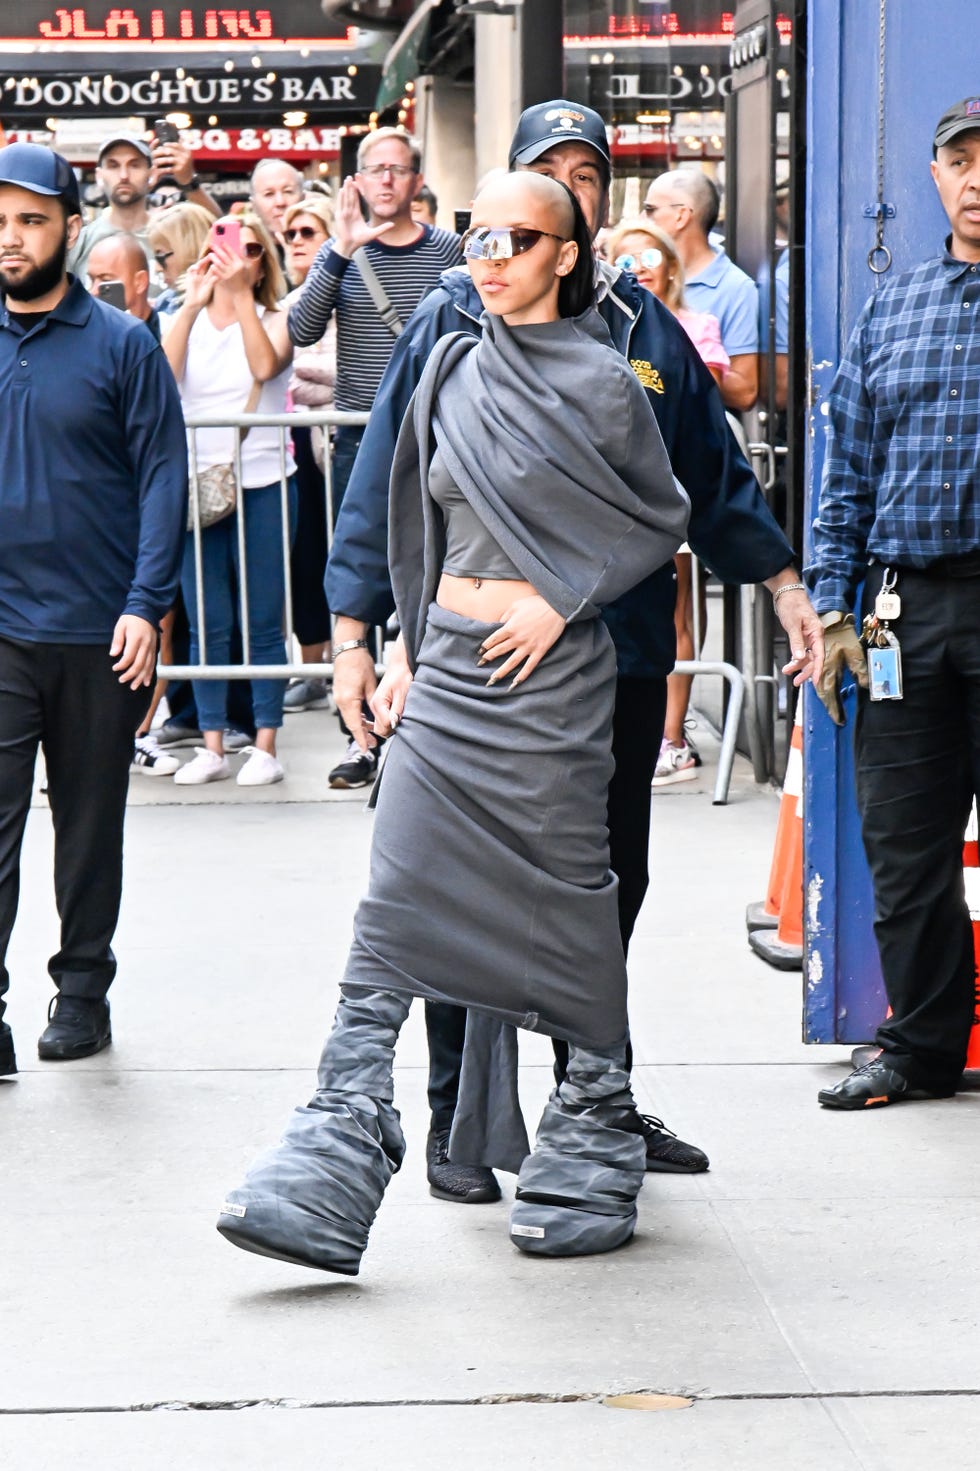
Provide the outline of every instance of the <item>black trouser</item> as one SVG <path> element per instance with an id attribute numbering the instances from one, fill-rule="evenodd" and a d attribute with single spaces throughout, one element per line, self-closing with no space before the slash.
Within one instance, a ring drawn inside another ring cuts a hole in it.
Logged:
<path id="1" fill-rule="evenodd" d="M 0 639 L 0 1016 L 9 982 L 5 960 L 18 905 L 21 843 L 30 802 L 38 742 L 43 743 L 54 832 L 54 884 L 61 929 L 61 949 L 49 960 L 49 973 L 61 993 L 87 999 L 104 998 L 116 971 L 111 941 L 117 923 L 121 892 L 124 813 L 135 731 L 149 708 L 152 690 L 119 685 L 106 645 L 22 644 Z"/>
<path id="2" fill-rule="evenodd" d="M 902 655 L 904 699 L 873 703 L 860 691 L 856 736 L 857 787 L 863 839 L 872 875 L 875 903 L 874 927 L 892 1016 L 879 1028 L 877 1039 L 897 1069 L 917 1084 L 953 1085 L 963 1070 L 974 1008 L 974 960 L 972 926 L 964 895 L 962 856 L 964 832 L 980 773 L 980 577 L 937 577 L 902 569 L 897 573 L 902 612 L 894 627 Z M 863 612 L 871 608 L 882 581 L 882 568 L 871 568 L 865 587 Z"/>
<path id="3" fill-rule="evenodd" d="M 608 811 L 611 868 L 619 878 L 619 920 L 624 949 L 626 951 L 649 884 L 648 859 L 650 827 L 651 784 L 663 733 L 668 689 L 664 678 L 622 677 L 618 678 L 613 728 L 613 750 L 616 766 L 609 790 Z M 430 1061 L 429 1080 L 429 1103 L 435 1124 L 445 1128 L 451 1124 L 458 1092 L 466 1010 L 442 1003 L 426 1002 L 426 1022 Z M 560 1083 L 567 1069 L 568 1044 L 555 1039 L 556 1078 Z M 627 1068 L 632 1066 L 632 1050 L 627 1045 Z"/>

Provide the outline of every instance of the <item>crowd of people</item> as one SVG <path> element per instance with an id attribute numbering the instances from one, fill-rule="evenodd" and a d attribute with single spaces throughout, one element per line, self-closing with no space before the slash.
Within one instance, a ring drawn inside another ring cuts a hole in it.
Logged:
<path id="1" fill-rule="evenodd" d="M 186 415 L 331 408 L 370 413 L 400 331 L 420 301 L 461 258 L 458 236 L 437 226 L 438 200 L 423 180 L 421 151 L 401 130 L 382 129 L 364 138 L 355 175 L 336 194 L 281 159 L 262 159 L 252 173 L 248 203 L 234 206 L 240 267 L 215 242 L 217 206 L 195 173 L 193 157 L 183 143 L 123 132 L 108 136 L 99 148 L 97 176 L 108 205 L 80 231 L 67 264 L 94 293 L 121 291 L 116 303 L 150 327 L 175 371 Z M 755 284 L 730 261 L 714 236 L 721 206 L 717 187 L 700 169 L 682 168 L 665 173 L 650 186 L 641 215 L 599 232 L 596 249 L 618 270 L 628 271 L 674 313 L 700 353 L 731 412 L 750 408 L 758 394 L 759 306 Z M 297 656 L 305 666 L 332 663 L 334 643 L 324 581 L 329 537 L 323 484 L 325 456 L 331 457 L 334 515 L 339 511 L 364 430 L 345 426 L 330 434 L 298 425 L 289 435 L 290 562 L 285 569 L 281 555 L 278 436 L 261 428 L 242 436 L 241 488 L 246 530 L 247 642 L 254 664 L 282 665 L 296 654 L 281 641 L 285 575 L 289 577 Z M 334 700 L 325 669 L 281 687 L 281 680 L 160 682 L 135 742 L 132 772 L 189 785 L 231 777 L 228 752 L 246 753 L 236 778 L 243 786 L 281 781 L 285 773 L 276 751 L 276 734 L 286 713 L 330 708 Z M 230 664 L 242 659 L 238 511 L 202 532 L 203 606 L 198 606 L 194 547 L 189 536 L 177 600 L 163 625 L 162 662 L 200 662 L 202 611 L 207 664 Z M 692 676 L 672 674 L 653 787 L 691 779 L 702 761 L 688 730 Z M 700 581 L 700 619 L 695 618 L 692 554 L 686 542 L 674 557 L 676 655 L 685 662 L 697 658 L 707 620 L 703 577 Z M 371 737 L 361 743 L 341 718 L 349 748 L 326 778 L 335 787 L 364 787 L 376 778 L 381 743 Z M 233 433 L 210 429 L 195 435 L 195 473 L 206 473 L 234 459 Z M 196 745 L 192 759 L 182 764 L 176 752 Z M 247 336 L 238 311 L 250 301 Z M 274 364 L 256 325 L 274 343 Z M 166 692 L 166 719 L 156 714 Z M 349 643 L 342 624 L 337 646 Z"/>

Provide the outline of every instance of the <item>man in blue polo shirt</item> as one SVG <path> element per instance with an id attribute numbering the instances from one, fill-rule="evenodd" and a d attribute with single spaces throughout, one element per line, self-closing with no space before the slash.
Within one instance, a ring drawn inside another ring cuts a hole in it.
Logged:
<path id="1" fill-rule="evenodd" d="M 677 319 L 629 275 L 603 264 L 598 267 L 597 304 L 616 347 L 628 360 L 650 399 L 674 470 L 692 499 L 689 538 L 692 548 L 726 582 L 765 581 L 785 630 L 799 679 L 820 671 L 823 644 L 819 624 L 792 563 L 793 553 L 766 506 L 753 473 L 734 442 L 714 382 Z M 408 320 L 381 383 L 340 513 L 327 571 L 327 598 L 336 612 L 334 689 L 339 708 L 359 745 L 368 744 L 360 707 L 376 686 L 373 658 L 365 640 L 370 624 L 384 623 L 393 609 L 386 554 L 388 484 L 395 441 L 414 389 L 438 337 L 459 329 L 479 335 L 482 304 L 466 270 L 449 270 Z M 620 925 L 625 949 L 647 889 L 651 784 L 664 723 L 667 676 L 676 659 L 674 568 L 668 564 L 602 612 L 617 650 L 618 671 L 613 743 L 616 766 L 609 796 L 611 865 L 619 877 Z M 530 107 L 522 114 L 511 146 L 509 166 L 539 171 L 564 183 L 578 199 L 594 236 L 606 218 L 611 162 L 605 127 L 599 114 L 579 103 L 556 101 Z M 428 1003 L 425 1011 L 430 1055 L 428 1177 L 434 1195 L 468 1204 L 495 1200 L 500 1191 L 490 1170 L 455 1166 L 448 1160 L 447 1143 L 457 1095 L 466 1012 L 452 1006 Z M 709 1168 L 705 1152 L 675 1137 L 658 1118 L 636 1115 L 636 1127 L 646 1138 L 648 1170 L 695 1173 Z"/>
<path id="2" fill-rule="evenodd" d="M 65 267 L 81 225 L 78 185 L 66 160 L 40 145 L 14 144 L 0 149 L 0 601 L 0 1017 L 9 980 L 4 961 L 18 903 L 20 847 L 30 800 L 38 742 L 44 746 L 55 839 L 54 876 L 62 945 L 48 966 L 57 991 L 37 1050 L 43 1059 L 86 1057 L 108 1045 L 111 1035 L 106 994 L 117 967 L 111 948 L 121 896 L 123 820 L 134 733 L 148 707 L 155 675 L 158 624 L 175 596 L 186 514 L 187 482 L 185 436 L 179 397 L 164 356 L 143 323 L 91 297 Z M 12 1036 L 0 1019 L 0 1075 L 17 1071 Z"/>
<path id="3" fill-rule="evenodd" d="M 719 219 L 720 199 L 715 183 L 701 170 L 684 168 L 660 175 L 649 187 L 643 211 L 645 216 L 674 239 L 685 274 L 685 303 L 691 310 L 710 313 L 719 321 L 722 342 L 732 362 L 721 383 L 721 394 L 726 407 L 739 413 L 752 408 L 758 396 L 759 308 L 757 287 L 750 277 L 731 261 L 725 251 L 712 245 L 708 237 Z"/>

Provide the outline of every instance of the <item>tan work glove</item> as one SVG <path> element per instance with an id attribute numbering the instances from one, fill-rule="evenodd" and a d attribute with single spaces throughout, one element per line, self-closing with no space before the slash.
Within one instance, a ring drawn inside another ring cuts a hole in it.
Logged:
<path id="1" fill-rule="evenodd" d="M 841 727 L 845 722 L 839 693 L 841 678 L 845 668 L 849 669 L 858 684 L 867 690 L 869 682 L 865 649 L 857 634 L 854 615 L 839 611 L 823 614 L 821 620 L 824 630 L 825 657 L 821 677 L 814 688 L 835 724 Z"/>

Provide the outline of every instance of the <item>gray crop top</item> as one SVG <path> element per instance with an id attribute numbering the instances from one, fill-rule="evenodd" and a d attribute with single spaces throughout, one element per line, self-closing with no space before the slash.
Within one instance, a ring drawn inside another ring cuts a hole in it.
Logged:
<path id="1" fill-rule="evenodd" d="M 458 577 L 484 578 L 490 580 L 526 580 L 492 537 L 453 480 L 437 446 L 430 463 L 428 485 L 429 494 L 443 513 L 446 537 L 446 552 L 442 571 Z"/>

